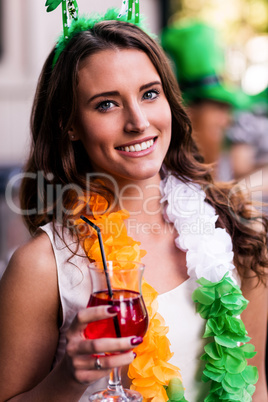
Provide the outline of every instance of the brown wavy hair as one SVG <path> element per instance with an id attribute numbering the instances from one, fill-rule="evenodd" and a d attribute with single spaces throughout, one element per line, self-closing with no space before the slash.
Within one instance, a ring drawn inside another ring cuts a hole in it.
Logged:
<path id="1" fill-rule="evenodd" d="M 48 222 L 55 222 L 62 215 L 63 228 L 68 226 L 69 213 L 65 209 L 76 201 L 78 190 L 87 191 L 86 175 L 93 171 L 89 158 L 80 141 L 72 142 L 69 138 L 68 131 L 71 127 L 75 117 L 77 108 L 77 98 L 76 91 L 78 80 L 78 70 L 81 61 L 93 54 L 108 49 L 137 49 L 146 53 L 155 67 L 161 79 L 164 91 L 172 112 L 172 133 L 171 142 L 164 161 L 165 166 L 185 182 L 193 181 L 200 184 L 206 193 L 208 202 L 214 207 L 219 217 L 217 225 L 226 229 L 232 237 L 234 249 L 234 262 L 242 274 L 248 268 L 255 272 L 261 280 L 264 280 L 264 268 L 268 266 L 266 248 L 267 219 L 263 217 L 258 229 L 254 230 L 252 219 L 256 220 L 260 219 L 257 212 L 253 213 L 249 203 L 241 193 L 232 193 L 233 185 L 215 185 L 211 175 L 211 167 L 204 164 L 201 156 L 193 140 L 191 123 L 181 101 L 181 94 L 176 80 L 170 67 L 169 61 L 158 43 L 136 26 L 125 22 L 113 21 L 104 21 L 96 24 L 93 29 L 76 34 L 61 54 L 53 69 L 52 66 L 55 50 L 51 51 L 45 63 L 39 79 L 32 110 L 31 119 L 32 142 L 30 155 L 25 168 L 26 175 L 22 182 L 20 196 L 22 209 L 30 212 L 23 217 L 30 231 L 33 235 L 39 227 Z M 111 202 L 113 194 L 98 182 L 91 182 L 90 191 L 102 194 Z M 40 180 L 34 180 L 34 174 L 38 176 Z"/>

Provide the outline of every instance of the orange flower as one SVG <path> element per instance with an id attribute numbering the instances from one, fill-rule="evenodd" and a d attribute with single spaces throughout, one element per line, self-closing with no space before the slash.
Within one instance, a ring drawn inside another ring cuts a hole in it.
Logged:
<path id="1" fill-rule="evenodd" d="M 158 307 L 157 300 L 158 293 L 147 283 L 143 280 L 142 287 L 143 296 L 149 317 L 149 327 L 142 343 L 135 350 L 137 356 L 129 366 L 128 375 L 132 382 L 131 389 L 136 390 L 142 394 L 144 402 L 166 402 L 168 399 L 164 386 L 167 386 L 172 378 L 177 378 L 181 379 L 179 368 L 167 362 L 173 355 L 170 350 L 170 343 L 166 335 L 168 332 L 168 328 L 165 324 L 163 317 L 157 311 Z M 140 250 L 140 243 L 134 240 L 127 235 L 127 229 L 124 221 L 130 216 L 126 211 L 119 211 L 108 214 L 102 212 L 107 210 L 108 204 L 106 200 L 98 194 L 94 194 L 88 198 L 84 197 L 80 197 L 74 209 L 74 214 L 83 213 L 86 207 L 90 207 L 91 215 L 87 218 L 94 222 L 101 230 L 105 253 L 107 260 L 140 262 L 142 257 L 147 253 L 143 250 Z M 89 228 L 90 237 L 84 239 L 84 249 L 90 260 L 98 261 L 102 260 L 98 239 L 96 233 Z M 79 225 L 84 221 L 77 219 L 74 224 Z M 116 285 L 120 286 L 120 280 L 118 280 Z"/>

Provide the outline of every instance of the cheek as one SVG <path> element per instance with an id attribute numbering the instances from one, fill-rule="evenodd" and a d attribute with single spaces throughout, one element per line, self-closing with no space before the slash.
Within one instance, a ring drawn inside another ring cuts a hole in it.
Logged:
<path id="1" fill-rule="evenodd" d="M 168 132 L 171 136 L 172 117 L 171 110 L 169 104 L 166 102 L 160 109 L 158 114 L 157 115 L 159 119 L 159 124 L 162 126 L 163 130 L 168 131 Z"/>
<path id="2" fill-rule="evenodd" d="M 109 136 L 107 128 L 107 125 L 103 124 L 103 121 L 97 121 L 93 119 L 88 120 L 86 119 L 81 119 L 79 124 L 77 127 L 79 137 L 85 146 L 94 144 L 95 145 L 101 143 L 102 141 L 105 142 L 106 140 L 105 136 L 107 137 Z"/>

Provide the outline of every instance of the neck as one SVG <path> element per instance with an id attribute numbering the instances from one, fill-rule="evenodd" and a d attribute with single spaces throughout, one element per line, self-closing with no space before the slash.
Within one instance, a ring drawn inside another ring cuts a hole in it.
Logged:
<path id="1" fill-rule="evenodd" d="M 130 218 L 134 218 L 138 220 L 138 221 L 143 220 L 149 221 L 155 219 L 155 215 L 157 215 L 161 212 L 160 199 L 161 197 L 159 185 L 160 185 L 160 175 L 158 175 L 146 180 L 129 182 L 123 183 L 125 184 L 120 183 L 119 190 L 119 197 L 118 204 L 120 209 L 126 209 L 130 214 Z"/>

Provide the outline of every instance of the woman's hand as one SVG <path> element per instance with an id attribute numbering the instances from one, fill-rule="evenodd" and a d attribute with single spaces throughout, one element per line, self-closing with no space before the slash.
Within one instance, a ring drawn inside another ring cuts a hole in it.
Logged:
<path id="1" fill-rule="evenodd" d="M 111 338 L 89 339 L 85 339 L 83 332 L 89 322 L 94 322 L 102 319 L 114 317 L 118 312 L 116 307 L 110 306 L 100 306 L 96 307 L 92 307 L 81 310 L 76 316 L 66 334 L 67 344 L 64 361 L 70 371 L 73 378 L 78 382 L 82 384 L 90 384 L 109 374 L 112 368 L 128 365 L 133 361 L 135 354 L 130 349 L 142 342 L 142 338 L 138 337 Z M 108 353 L 117 353 L 110 355 Z"/>

